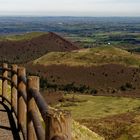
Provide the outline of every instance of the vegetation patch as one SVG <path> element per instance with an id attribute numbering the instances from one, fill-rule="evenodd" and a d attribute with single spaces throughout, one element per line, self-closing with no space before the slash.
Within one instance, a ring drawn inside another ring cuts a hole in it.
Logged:
<path id="1" fill-rule="evenodd" d="M 140 107 L 140 101 L 139 97 L 138 99 L 127 98 L 121 97 L 109 97 L 101 96 L 83 95 L 75 95 L 74 99 L 75 98 L 79 100 L 87 100 L 84 102 L 74 102 L 77 105 L 75 106 L 72 104 L 72 106 L 61 107 L 61 105 L 64 106 L 64 104 L 71 103 L 69 102 L 71 101 L 66 101 L 58 104 L 56 107 L 58 108 L 60 107 L 67 110 L 67 109 L 71 111 L 72 113 L 73 118 L 77 120 L 82 119 L 94 119 L 101 118 L 112 115 L 121 114 L 127 112 L 133 111 L 137 108 Z M 69 94 L 65 95 L 66 100 L 68 98 L 73 98 L 73 95 Z"/>
<path id="2" fill-rule="evenodd" d="M 11 98 L 11 87 L 12 86 L 8 85 L 7 94 L 7 98 L 10 102 Z M 2 81 L 0 79 L 0 95 L 2 95 Z"/>
<path id="3" fill-rule="evenodd" d="M 73 139 L 71 140 L 104 140 L 104 138 L 100 136 L 94 132 L 93 132 L 86 127 L 82 125 L 75 121 L 73 121 L 72 126 L 72 135 Z"/>
<path id="4" fill-rule="evenodd" d="M 123 64 L 129 66 L 140 66 L 140 56 L 121 49 L 116 48 L 108 46 L 105 46 L 101 47 L 94 48 L 88 49 L 82 49 L 77 51 L 67 52 L 52 52 L 34 61 L 34 64 L 49 65 L 61 65 L 59 64 L 74 66 L 86 66 L 99 65 L 111 63 L 118 64 Z"/>
<path id="5" fill-rule="evenodd" d="M 94 119 L 89 119 L 79 120 L 80 123 L 87 126 L 89 129 L 97 133 L 102 136 L 104 136 L 106 140 L 139 140 L 140 136 L 139 126 L 140 122 L 139 124 L 140 119 L 137 119 L 136 121 L 136 117 L 140 117 L 139 112 L 140 111 L 134 111 L 132 112 L 128 112 L 121 114 L 111 116 L 93 120 Z"/>
<path id="6" fill-rule="evenodd" d="M 4 41 L 8 40 L 13 41 L 28 40 L 30 40 L 36 37 L 38 37 L 42 35 L 47 34 L 46 32 L 29 32 L 31 33 L 22 34 L 14 35 L 0 36 L 0 41 Z"/>
<path id="7" fill-rule="evenodd" d="M 61 104 L 67 104 L 67 101 L 58 104 L 56 107 L 63 109 L 70 110 L 72 113 L 73 118 L 79 122 L 81 124 L 82 124 L 87 127 L 94 132 L 100 135 L 106 139 L 107 140 L 139 140 L 140 136 L 140 126 L 139 128 L 140 120 L 140 98 L 136 99 L 119 97 L 109 97 L 99 96 L 79 95 L 75 95 L 75 99 L 78 100 L 86 99 L 88 101 L 82 102 L 77 102 L 75 107 L 73 104 L 70 106 L 61 106 Z M 65 96 L 66 99 L 71 98 L 73 98 L 73 95 L 69 94 Z"/>

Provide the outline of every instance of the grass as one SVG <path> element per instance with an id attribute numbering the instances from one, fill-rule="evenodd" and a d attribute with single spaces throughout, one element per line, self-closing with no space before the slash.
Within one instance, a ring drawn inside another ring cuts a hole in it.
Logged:
<path id="1" fill-rule="evenodd" d="M 104 140 L 104 138 L 93 132 L 86 127 L 82 125 L 75 121 L 73 121 L 72 126 L 72 132 L 73 140 Z"/>
<path id="2" fill-rule="evenodd" d="M 9 40 L 14 41 L 27 40 L 31 40 L 33 38 L 38 37 L 42 35 L 46 34 L 48 33 L 40 32 L 29 32 L 29 33 L 18 35 L 10 35 L 4 36 L 0 36 L 0 40 Z"/>
<path id="3" fill-rule="evenodd" d="M 88 49 L 83 49 L 71 52 L 52 52 L 34 61 L 34 64 L 51 65 L 53 64 L 58 65 L 62 64 L 66 65 L 75 66 L 86 66 L 99 65 L 111 63 L 118 64 L 123 64 L 129 66 L 140 66 L 140 56 L 135 54 L 131 54 L 130 52 L 117 48 L 116 48 L 109 46 L 102 46 L 104 47 L 100 47 Z"/>
<path id="4" fill-rule="evenodd" d="M 126 39 L 128 39 L 139 40 L 140 38 L 140 34 L 138 33 L 132 33 L 116 31 L 111 31 L 113 32 L 102 32 L 94 33 L 90 36 L 86 36 L 74 35 L 72 34 L 67 37 L 69 39 L 73 41 L 77 41 L 80 42 L 80 47 L 84 47 L 93 46 L 100 46 L 102 44 L 108 44 L 109 41 L 112 45 L 115 45 L 117 47 L 123 46 L 124 48 L 124 44 L 126 46 L 125 49 L 128 49 L 129 45 L 133 50 L 133 46 L 138 47 L 139 49 L 139 45 L 137 44 L 135 44 L 130 41 L 126 41 Z"/>
<path id="5" fill-rule="evenodd" d="M 11 92 L 11 88 L 8 84 L 7 94 L 7 98 L 10 102 L 11 98 L 10 94 Z M 0 95 L 2 95 L 2 81 L 0 79 Z"/>
<path id="6" fill-rule="evenodd" d="M 102 136 L 107 140 L 139 140 L 140 136 L 140 109 L 140 99 L 136 99 L 120 97 L 108 97 L 100 96 L 80 95 L 75 95 L 75 100 L 70 100 L 74 96 L 69 94 L 64 97 L 66 100 L 63 102 L 57 105 L 57 107 L 62 109 L 69 110 L 70 110 L 74 119 L 78 121 L 82 124 L 85 125 L 92 130 Z"/>
<path id="7" fill-rule="evenodd" d="M 130 112 L 107 117 L 101 119 L 91 120 L 93 119 L 88 120 L 84 120 L 80 121 L 81 123 L 85 125 L 92 130 L 101 135 L 105 137 L 106 140 L 139 140 L 140 138 L 140 110 L 138 111 Z"/>
<path id="8" fill-rule="evenodd" d="M 140 107 L 140 99 L 136 99 L 120 97 L 109 97 L 101 96 L 83 95 L 75 95 L 75 98 L 79 100 L 83 100 L 84 98 L 84 101 L 78 102 L 74 102 L 72 103 L 69 101 L 64 102 L 57 105 L 57 107 L 64 108 L 62 109 L 70 110 L 72 113 L 73 118 L 77 120 L 82 119 L 97 119 L 112 115 L 119 114 L 127 112 L 133 111 L 137 108 Z M 66 95 L 65 99 L 66 98 L 72 98 L 71 95 Z"/>

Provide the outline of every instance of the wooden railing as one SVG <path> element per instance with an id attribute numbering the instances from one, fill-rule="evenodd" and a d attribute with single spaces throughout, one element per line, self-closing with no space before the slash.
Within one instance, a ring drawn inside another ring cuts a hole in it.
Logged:
<path id="1" fill-rule="evenodd" d="M 25 140 L 71 140 L 71 116 L 69 112 L 52 109 L 50 109 L 44 100 L 39 91 L 39 77 L 35 76 L 30 76 L 26 77 L 26 71 L 24 67 L 19 67 L 16 65 L 11 65 L 11 67 L 8 67 L 8 64 L 4 63 L 0 69 L 1 73 L 2 73 L 0 77 L 2 80 L 2 93 L 1 97 L 3 102 L 7 104 L 8 103 L 11 108 L 11 111 L 15 114 L 16 118 L 15 122 L 17 122 L 17 126 L 19 131 L 21 131 L 24 139 Z M 11 92 L 7 90 L 10 88 Z"/>

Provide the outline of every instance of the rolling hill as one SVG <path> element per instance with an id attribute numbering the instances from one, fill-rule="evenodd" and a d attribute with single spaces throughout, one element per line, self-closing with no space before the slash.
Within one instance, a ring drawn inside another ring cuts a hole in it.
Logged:
<path id="1" fill-rule="evenodd" d="M 71 52 L 54 52 L 48 53 L 48 54 L 41 57 L 33 62 L 34 64 L 49 65 L 59 65 L 76 66 L 93 66 L 105 64 L 121 64 L 129 66 L 139 66 L 140 64 L 140 56 L 118 48 L 110 47 L 107 46 L 103 47 L 99 47 L 95 48 L 87 49 L 76 50 Z"/>
<path id="2" fill-rule="evenodd" d="M 56 34 L 51 32 L 47 33 L 30 33 L 26 35 L 21 35 L 4 37 L 0 37 L 0 60 L 3 61 L 7 61 L 11 63 L 25 63 L 36 59 L 49 52 L 55 52 L 57 51 L 62 52 L 74 50 L 79 48 L 78 47 Z"/>
<path id="3" fill-rule="evenodd" d="M 135 96 L 140 97 L 139 91 L 140 87 L 140 56 L 117 48 L 109 47 L 100 47 L 102 48 L 97 48 L 78 50 L 70 52 L 52 52 L 26 65 L 28 71 L 31 73 L 33 72 L 42 77 L 46 80 L 48 84 L 48 88 L 52 88 L 58 90 L 72 90 L 81 92 L 94 94 L 105 95 L 131 96 Z"/>

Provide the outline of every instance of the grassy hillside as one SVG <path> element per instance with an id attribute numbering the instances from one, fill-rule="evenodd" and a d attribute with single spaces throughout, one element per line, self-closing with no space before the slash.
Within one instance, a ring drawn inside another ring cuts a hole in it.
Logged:
<path id="1" fill-rule="evenodd" d="M 65 95 L 65 100 L 61 103 L 57 105 L 58 108 L 70 110 L 72 113 L 73 118 L 89 128 L 95 132 L 102 136 L 107 140 L 139 140 L 140 136 L 140 126 L 139 128 L 140 120 L 140 99 L 136 99 L 119 97 L 109 97 L 99 96 L 79 95 L 75 95 L 74 99 L 73 100 L 73 95 Z"/>
<path id="2" fill-rule="evenodd" d="M 32 38 L 38 37 L 42 35 L 47 34 L 47 32 L 31 32 L 29 33 L 17 35 L 12 35 L 0 36 L 0 41 L 11 40 L 9 41 L 14 41 L 27 40 L 34 39 Z"/>
<path id="3" fill-rule="evenodd" d="M 68 99 L 71 98 L 71 100 L 67 100 L 64 102 L 57 105 L 58 109 L 59 107 L 61 108 L 70 110 L 72 113 L 73 118 L 77 120 L 81 119 L 97 119 L 112 115 L 120 114 L 128 112 L 133 111 L 137 108 L 140 107 L 140 99 L 136 99 L 120 97 L 109 97 L 99 96 L 83 95 L 75 95 L 75 101 L 72 101 L 72 99 L 73 95 L 68 95 L 64 98 Z"/>
<path id="4" fill-rule="evenodd" d="M 93 48 L 89 49 L 84 49 L 76 51 L 70 52 L 52 52 L 34 61 L 34 64 L 50 65 L 54 64 L 59 65 L 61 64 L 73 66 L 87 66 L 104 64 L 111 63 L 121 64 L 135 66 L 139 66 L 140 64 L 140 56 L 135 54 L 131 54 L 131 53 L 124 50 L 123 50 L 116 48 L 108 46 L 104 46 L 106 47 Z"/>

